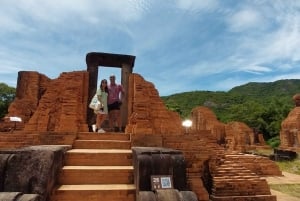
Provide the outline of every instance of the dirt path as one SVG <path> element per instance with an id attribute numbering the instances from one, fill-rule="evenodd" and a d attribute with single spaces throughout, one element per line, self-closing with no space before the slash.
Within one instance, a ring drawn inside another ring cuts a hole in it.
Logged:
<path id="1" fill-rule="evenodd" d="M 267 177 L 265 177 L 268 183 L 271 184 L 300 184 L 300 175 L 293 174 L 285 172 L 281 172 L 283 173 L 283 176 Z M 271 194 L 277 196 L 277 201 L 299 201 L 300 199 L 300 198 L 294 197 L 287 194 L 285 194 L 281 192 L 273 190 L 271 190 Z"/>

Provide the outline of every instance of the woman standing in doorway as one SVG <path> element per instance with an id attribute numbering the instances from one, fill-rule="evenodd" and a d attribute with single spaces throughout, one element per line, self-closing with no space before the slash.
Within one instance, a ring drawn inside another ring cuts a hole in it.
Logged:
<path id="1" fill-rule="evenodd" d="M 101 110 L 95 111 L 95 112 L 97 116 L 96 119 L 96 128 L 98 131 L 98 133 L 105 133 L 105 131 L 101 126 L 105 119 L 107 118 L 108 110 L 107 104 L 108 92 L 107 80 L 106 79 L 102 79 L 104 80 L 101 80 L 100 88 L 96 91 L 98 99 L 102 106 L 100 109 Z"/>

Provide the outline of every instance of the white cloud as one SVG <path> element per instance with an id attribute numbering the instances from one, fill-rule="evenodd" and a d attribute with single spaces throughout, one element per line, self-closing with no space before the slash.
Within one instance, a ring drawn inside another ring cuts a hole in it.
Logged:
<path id="1" fill-rule="evenodd" d="M 3 32 L 16 32 L 21 31 L 25 29 L 25 26 L 16 19 L 15 18 L 13 15 L 12 17 L 5 15 L 6 14 L 0 12 L 0 22 L 1 28 L 0 33 Z"/>
<path id="2" fill-rule="evenodd" d="M 84 23 L 98 25 L 96 26 L 104 25 L 108 25 L 112 24 L 138 20 L 145 10 L 145 6 L 141 6 L 141 4 L 145 5 L 144 1 L 135 2 L 131 0 L 123 0 L 118 2 L 107 0 L 100 0 L 96 1 L 90 0 L 54 0 L 50 1 L 28 0 L 13 0 L 11 1 L 5 1 L 1 3 L 0 12 L 1 19 L 0 22 L 1 27 L 11 27 L 10 30 L 16 27 L 20 29 L 26 27 L 30 27 L 34 23 L 44 24 L 48 26 L 54 25 L 67 26 L 74 25 L 75 22 L 82 24 Z M 68 23 L 72 22 L 72 24 Z"/>
<path id="3" fill-rule="evenodd" d="M 262 15 L 256 10 L 249 8 L 247 8 L 239 11 L 228 17 L 227 21 L 229 28 L 232 32 L 241 32 L 246 31 L 250 29 L 260 29 L 264 27 L 264 19 Z"/>
<path id="4" fill-rule="evenodd" d="M 196 63 L 191 65 L 182 66 L 181 70 L 180 70 L 176 73 L 178 77 L 187 77 L 185 76 L 192 77 L 205 77 L 209 75 L 217 74 L 225 70 L 226 66 L 223 67 L 219 66 L 223 64 L 216 62 L 200 61 Z M 228 68 L 227 69 L 228 71 Z"/>
<path id="5" fill-rule="evenodd" d="M 300 42 L 300 15 L 298 16 L 287 16 L 287 18 L 282 22 L 283 26 L 276 32 L 268 35 L 269 36 L 265 38 L 266 40 L 262 49 L 261 54 L 268 58 L 269 59 L 282 59 L 299 60 L 300 58 L 300 48 L 299 50 Z"/>
<path id="6" fill-rule="evenodd" d="M 231 30 L 241 31 L 245 31 L 244 34 L 238 34 L 232 42 L 231 48 L 234 48 L 233 54 L 229 58 L 224 60 L 225 64 L 234 66 L 242 71 L 259 74 L 267 74 L 277 70 L 284 71 L 299 68 L 293 64 L 300 60 L 300 14 L 295 10 L 299 9 L 299 4 L 297 5 L 275 1 L 271 7 L 261 5 L 256 11 L 247 9 L 245 13 L 245 9 L 236 13 L 228 22 L 230 22 Z M 268 27 L 265 29 L 259 29 L 263 25 Z"/>
<path id="7" fill-rule="evenodd" d="M 275 77 L 277 73 L 288 73 L 299 67 L 300 55 L 300 15 L 299 10 L 300 4 L 293 0 L 255 1 L 248 0 L 232 2 L 216 0 L 179 0 L 175 1 L 143 0 L 47 0 L 43 1 L 35 0 L 2 0 L 0 4 L 0 53 L 0 74 L 13 73 L 17 74 L 17 70 L 37 70 L 50 77 L 57 77 L 58 73 L 81 69 L 85 69 L 85 54 L 93 51 L 137 55 L 134 71 L 153 81 L 162 94 L 199 88 L 204 86 L 213 89 L 231 88 L 236 85 L 251 81 L 249 77 L 238 77 L 246 75 L 256 79 L 269 79 L 264 76 Z"/>
<path id="8" fill-rule="evenodd" d="M 195 0 L 177 0 L 177 2 L 176 3 L 178 8 L 185 10 L 211 10 L 217 8 L 218 4 L 218 1 L 216 0 L 207 0 L 203 1 Z"/>
<path id="9" fill-rule="evenodd" d="M 251 73 L 258 74 L 273 72 L 271 71 L 273 70 L 268 67 L 257 65 L 253 64 L 255 65 L 251 65 L 244 67 L 243 66 L 240 70 Z"/>

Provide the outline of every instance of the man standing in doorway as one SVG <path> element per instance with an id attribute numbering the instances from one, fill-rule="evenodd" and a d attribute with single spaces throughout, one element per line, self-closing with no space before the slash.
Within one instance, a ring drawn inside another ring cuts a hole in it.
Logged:
<path id="1" fill-rule="evenodd" d="M 124 90 L 121 84 L 117 84 L 115 81 L 116 79 L 115 75 L 112 75 L 108 78 L 110 79 L 110 83 L 108 86 L 108 110 L 109 122 L 109 126 L 112 131 L 121 132 L 122 130 L 121 118 L 120 109 L 122 102 L 123 97 L 124 99 L 124 94 L 125 94 Z"/>

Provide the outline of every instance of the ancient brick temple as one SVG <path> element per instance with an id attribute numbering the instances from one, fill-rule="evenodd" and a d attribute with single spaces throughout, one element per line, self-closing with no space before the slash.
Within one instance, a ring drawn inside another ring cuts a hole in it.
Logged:
<path id="1" fill-rule="evenodd" d="M 300 150 L 300 94 L 293 95 L 293 99 L 295 104 L 295 108 L 291 110 L 286 119 L 281 123 L 280 140 L 281 141 L 280 148 L 285 150 L 289 150 L 299 152 Z"/>
<path id="2" fill-rule="evenodd" d="M 198 200 L 220 200 L 224 201 L 239 200 L 252 200 L 271 201 L 276 200 L 275 196 L 271 195 L 269 186 L 261 176 L 274 175 L 281 175 L 279 168 L 269 159 L 259 156 L 244 154 L 245 151 L 259 146 L 266 147 L 261 134 L 256 133 L 243 123 L 235 122 L 226 125 L 218 121 L 215 115 L 210 109 L 201 106 L 194 108 L 191 114 L 192 126 L 187 132 L 182 126 L 182 121 L 178 113 L 167 110 L 153 83 L 147 81 L 139 74 L 133 72 L 135 56 L 103 53 L 90 53 L 86 55 L 87 70 L 62 73 L 57 79 L 51 79 L 37 72 L 19 71 L 16 98 L 10 106 L 8 116 L 20 116 L 24 121 L 18 124 L 12 140 L 7 133 L 0 136 L 1 140 L 0 148 L 17 148 L 32 145 L 54 144 L 59 145 L 72 145 L 80 133 L 89 131 L 93 120 L 93 112 L 88 108 L 88 104 L 96 90 L 99 66 L 104 66 L 120 68 L 122 77 L 121 82 L 126 91 L 126 97 L 121 109 L 123 124 L 125 128 L 125 134 L 130 135 L 131 146 L 140 147 L 163 147 L 175 149 L 182 151 L 186 159 L 187 165 L 187 179 L 190 190 L 196 193 Z"/>

